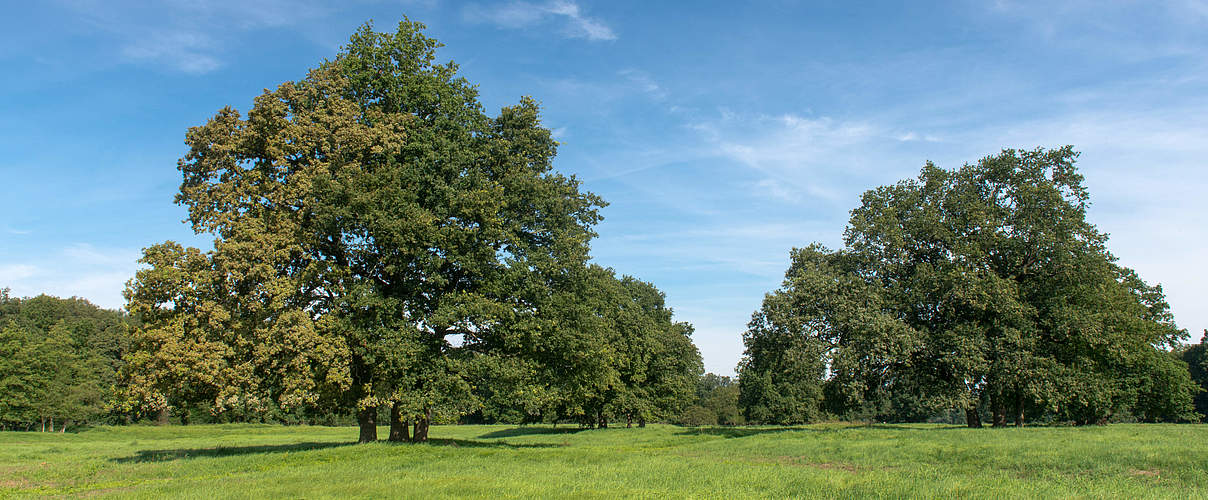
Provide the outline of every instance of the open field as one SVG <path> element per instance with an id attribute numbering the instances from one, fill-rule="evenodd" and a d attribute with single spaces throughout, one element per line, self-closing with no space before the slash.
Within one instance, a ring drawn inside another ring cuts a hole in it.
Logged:
<path id="1" fill-rule="evenodd" d="M 1208 425 L 1120 425 L 1080 428 L 971 429 L 930 425 L 860 426 L 827 424 L 792 428 L 685 428 L 666 426 L 581 431 L 565 427 L 434 426 L 431 444 L 352 444 L 356 428 L 235 425 L 99 428 L 76 434 L 0 433 L 0 497 L 113 495 L 123 497 L 305 497 L 384 496 L 426 498 L 446 496 L 495 497 L 644 497 L 722 498 L 745 497 L 897 498 L 904 497 L 1016 498 L 1037 497 L 1130 498 L 1208 498 Z"/>

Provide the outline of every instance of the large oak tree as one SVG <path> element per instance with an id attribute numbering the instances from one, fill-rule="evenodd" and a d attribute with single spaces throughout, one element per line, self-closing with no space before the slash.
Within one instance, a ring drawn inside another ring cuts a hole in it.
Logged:
<path id="1" fill-rule="evenodd" d="M 375 440 L 378 406 L 391 405 L 391 439 L 426 439 L 428 423 L 466 412 L 474 405 L 468 375 L 474 357 L 494 355 L 513 324 L 532 310 L 532 291 L 584 266 L 600 199 L 579 189 L 578 181 L 551 171 L 557 144 L 540 124 L 538 104 L 527 97 L 493 117 L 484 113 L 474 86 L 457 75 L 457 65 L 434 63 L 438 43 L 423 34 L 421 24 L 403 21 L 395 33 L 379 33 L 365 25 L 333 60 L 323 62 L 303 79 L 281 85 L 259 96 L 245 117 L 229 106 L 185 136 L 189 151 L 179 164 L 184 179 L 176 201 L 188 208 L 193 230 L 215 236 L 215 249 L 203 252 L 169 242 L 146 249 L 142 262 L 147 265 L 128 286 L 129 309 L 146 323 L 136 334 L 140 349 L 126 370 L 133 402 L 158 409 L 207 400 L 215 409 L 317 406 L 358 409 L 361 442 Z"/>

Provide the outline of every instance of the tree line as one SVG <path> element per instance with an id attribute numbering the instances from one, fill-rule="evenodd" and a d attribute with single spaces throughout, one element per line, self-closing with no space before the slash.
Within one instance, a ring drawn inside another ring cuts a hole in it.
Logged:
<path id="1" fill-rule="evenodd" d="M 1176 421 L 1197 419 L 1206 412 L 1204 344 L 1187 347 L 1160 290 L 1117 262 L 1106 247 L 1107 237 L 1085 219 L 1089 200 L 1071 148 L 1006 151 L 952 171 L 926 164 L 918 178 L 870 190 L 853 211 L 839 251 L 816 244 L 793 250 L 782 287 L 768 294 L 743 335 L 746 350 L 735 379 L 704 373 L 690 323 L 676 322 L 656 286 L 590 262 L 590 244 L 604 201 L 552 168 L 557 146 L 531 97 L 489 116 L 454 63 L 436 63 L 437 41 L 423 34 L 423 25 L 404 20 L 392 34 L 363 26 L 335 58 L 258 96 L 246 115 L 228 106 L 187 133 L 177 203 L 187 208 L 193 231 L 214 238 L 206 251 L 167 241 L 144 249 L 136 275 L 127 283 L 125 312 L 102 310 L 80 299 L 0 297 L 0 425 L 17 428 L 178 417 L 184 422 L 247 421 L 357 424 L 360 442 L 376 441 L 379 423 L 388 424 L 390 441 L 424 441 L 433 422 L 573 422 L 585 427 L 671 422 L 689 425 L 796 424 L 826 419 L 920 421 L 960 411 L 968 425 L 1063 421 L 1090 424 L 1115 420 Z"/>
<path id="2" fill-rule="evenodd" d="M 744 335 L 745 353 L 740 369 L 740 402 L 749 421 L 787 424 L 813 421 L 829 416 L 886 421 L 920 421 L 954 409 L 965 414 L 967 426 L 1023 424 L 1028 420 L 1100 424 L 1117 418 L 1150 421 L 1198 421 L 1203 416 L 1204 346 L 1186 347 L 1187 332 L 1176 326 L 1160 286 L 1146 284 L 1133 270 L 1120 266 L 1106 247 L 1107 236 L 1085 219 L 1090 197 L 1075 166 L 1077 154 L 1071 147 L 1027 151 L 1007 150 L 960 168 L 946 171 L 928 162 L 917 178 L 867 191 L 851 214 L 841 250 L 815 244 L 793 250 L 782 287 L 767 295 Z"/>
<path id="3" fill-rule="evenodd" d="M 8 289 L 0 289 L 0 430 L 19 430 L 64 431 L 75 423 L 120 422 L 122 416 L 113 411 L 112 401 L 117 397 L 118 374 L 122 357 L 129 347 L 127 332 L 128 316 L 118 311 L 100 309 L 82 299 L 62 299 L 46 296 L 23 298 L 11 297 Z"/>
<path id="4" fill-rule="evenodd" d="M 463 360 L 469 390 L 466 412 L 442 421 L 449 423 L 574 423 L 605 427 L 610 421 L 642 426 L 648 421 L 680 423 L 686 410 L 703 394 L 699 387 L 717 376 L 700 373 L 700 357 L 690 340 L 691 325 L 670 321 L 671 311 L 665 307 L 663 294 L 650 284 L 630 277 L 616 278 L 612 271 L 593 265 L 598 287 L 610 294 L 590 306 L 591 314 L 599 314 L 600 358 L 592 361 L 592 369 L 573 365 L 574 359 L 565 352 L 556 352 L 543 361 L 528 353 L 489 356 L 469 353 Z M 43 295 L 31 298 L 13 298 L 7 289 L 0 289 L 0 430 L 34 430 L 60 432 L 95 424 L 121 425 L 136 422 L 226 423 L 231 422 L 342 425 L 354 424 L 347 408 L 314 406 L 289 407 L 272 400 L 257 408 L 217 408 L 218 402 L 209 398 L 176 399 L 168 408 L 143 408 L 130 399 L 135 373 L 126 361 L 146 354 L 133 345 L 134 333 L 142 327 L 136 317 L 121 311 L 102 309 L 81 298 L 60 298 Z M 558 374 L 599 369 L 592 377 L 563 377 Z M 567 350 L 559 336 L 540 348 Z M 381 419 L 389 418 L 390 408 L 380 408 Z"/>

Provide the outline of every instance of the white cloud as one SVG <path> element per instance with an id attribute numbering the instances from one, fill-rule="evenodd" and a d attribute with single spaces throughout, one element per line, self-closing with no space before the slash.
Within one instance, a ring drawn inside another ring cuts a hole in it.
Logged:
<path id="1" fill-rule="evenodd" d="M 82 297 L 102 307 L 117 309 L 124 306 L 124 299 L 121 295 L 126 281 L 132 278 L 138 267 L 137 260 L 140 254 L 138 250 L 117 248 L 100 248 L 87 244 L 74 244 L 39 259 L 28 262 L 0 266 L 0 288 L 10 288 L 13 296 L 31 296 L 46 294 L 62 297 Z"/>
<path id="2" fill-rule="evenodd" d="M 704 140 L 712 145 L 715 154 L 758 171 L 764 177 L 755 184 L 764 192 L 782 200 L 798 202 L 813 200 L 834 203 L 847 201 L 851 196 L 868 187 L 865 175 L 870 167 L 883 168 L 892 156 L 888 151 L 902 141 L 881 126 L 863 120 L 838 120 L 826 117 L 812 118 L 793 114 L 771 115 L 742 115 L 721 109 L 719 117 L 692 122 L 689 126 L 701 133 Z"/>
<path id="3" fill-rule="evenodd" d="M 620 71 L 618 74 L 624 78 L 640 91 L 648 95 L 655 100 L 664 100 L 667 96 L 667 92 L 649 75 L 643 71 L 631 68 Z"/>
<path id="4" fill-rule="evenodd" d="M 166 3 L 169 7 L 193 18 L 228 22 L 244 29 L 284 27 L 291 26 L 310 19 L 315 19 L 330 13 L 331 9 L 320 2 L 308 0 L 172 0 Z"/>
<path id="5" fill-rule="evenodd" d="M 899 141 L 904 142 L 920 141 L 931 142 L 940 142 L 941 140 L 938 136 L 927 134 L 920 134 L 912 131 L 900 134 L 895 138 Z"/>
<path id="6" fill-rule="evenodd" d="M 559 24 L 562 35 L 571 38 L 581 38 L 594 41 L 616 40 L 617 36 L 613 30 L 601 21 L 586 16 L 579 4 L 566 0 L 552 0 L 542 3 L 516 1 L 495 5 L 472 4 L 463 9 L 463 17 L 466 21 L 474 23 L 490 23 L 506 29 L 527 29 L 549 22 Z"/>
<path id="7" fill-rule="evenodd" d="M 142 255 L 138 251 L 126 249 L 98 249 L 90 244 L 79 243 L 68 246 L 62 250 L 63 255 L 75 262 L 83 265 L 113 267 L 130 267 Z"/>
<path id="8" fill-rule="evenodd" d="M 25 280 L 38 274 L 38 268 L 34 266 L 26 264 L 7 264 L 0 267 L 0 286 L 6 286 L 10 283 L 19 282 Z"/>
<path id="9" fill-rule="evenodd" d="M 321 18 L 331 10 L 322 3 L 310 0 L 295 1 L 277 0 L 174 0 L 163 3 L 140 3 L 128 4 L 90 0 L 63 1 L 73 15 L 93 28 L 101 37 L 117 42 L 117 56 L 125 62 L 162 65 L 182 73 L 205 74 L 223 66 L 222 57 L 231 40 L 251 30 L 294 26 L 307 21 Z"/>
<path id="10" fill-rule="evenodd" d="M 134 61 L 146 61 L 167 64 L 183 72 L 193 74 L 203 74 L 219 68 L 222 64 L 215 56 L 209 55 L 214 49 L 214 43 L 206 36 L 198 33 L 177 32 L 173 33 L 155 33 L 131 42 L 122 48 L 121 52 L 124 57 Z"/>
<path id="11" fill-rule="evenodd" d="M 754 183 L 754 191 L 759 192 L 776 199 L 789 203 L 797 203 L 800 199 L 800 194 L 787 186 L 770 178 L 765 178 Z"/>

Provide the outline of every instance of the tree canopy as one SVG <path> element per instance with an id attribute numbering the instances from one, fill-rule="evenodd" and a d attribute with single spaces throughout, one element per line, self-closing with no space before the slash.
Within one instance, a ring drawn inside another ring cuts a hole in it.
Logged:
<path id="1" fill-rule="evenodd" d="M 1201 421 L 1208 421 L 1208 330 L 1205 331 L 1200 343 L 1186 347 L 1180 354 L 1180 358 L 1187 364 L 1192 379 L 1200 388 L 1194 398 L 1195 409 L 1201 416 Z"/>
<path id="2" fill-rule="evenodd" d="M 142 406 L 165 407 L 180 401 L 212 400 L 215 409 L 347 405 L 359 407 L 363 440 L 374 440 L 376 407 L 391 404 L 399 421 L 413 420 L 420 440 L 429 421 L 464 414 L 470 401 L 465 359 L 498 344 L 507 324 L 530 308 L 526 288 L 540 287 L 584 264 L 602 200 L 578 189 L 578 180 L 551 171 L 556 144 L 540 123 L 537 103 L 528 97 L 491 118 L 482 111 L 475 88 L 457 74 L 456 64 L 434 64 L 437 41 L 422 35 L 422 25 L 404 21 L 396 33 L 378 33 L 365 25 L 334 60 L 324 62 L 300 81 L 288 82 L 257 97 L 246 118 L 229 106 L 187 135 L 188 154 L 178 163 L 184 179 L 176 201 L 188 208 L 194 231 L 215 235 L 215 249 L 205 252 L 168 242 L 148 249 L 141 260 L 146 265 L 127 289 L 130 310 L 147 324 L 137 335 L 140 348 L 128 371 L 133 396 Z"/>
<path id="3" fill-rule="evenodd" d="M 508 400 L 523 401 L 529 412 L 518 420 L 523 421 L 575 420 L 582 425 L 606 426 L 610 419 L 624 418 L 628 424 L 650 420 L 673 420 L 691 399 L 693 387 L 702 370 L 701 356 L 691 340 L 692 325 L 673 321 L 663 293 L 652 284 L 627 276 L 617 277 L 613 270 L 592 264 L 569 273 L 567 280 L 558 286 L 548 288 L 527 317 L 515 324 L 512 343 L 507 348 L 520 363 L 507 366 L 503 376 L 490 377 L 489 389 L 497 398 L 490 411 L 509 407 Z"/>
<path id="4" fill-rule="evenodd" d="M 1080 423 L 1096 423 L 1125 414 L 1148 420 L 1189 418 L 1192 386 L 1180 361 L 1166 353 L 1187 336 L 1175 325 L 1159 286 L 1149 286 L 1132 271 L 1117 264 L 1105 245 L 1107 237 L 1085 219 L 1089 196 L 1075 167 L 1076 152 L 1066 147 L 1052 150 L 1006 151 L 952 171 L 927 164 L 917 178 L 865 192 L 845 231 L 845 248 L 835 252 L 816 245 L 793 251 L 783 287 L 767 296 L 744 338 L 747 348 L 741 371 L 742 396 L 748 419 L 788 423 L 809 420 L 825 409 L 842 414 L 894 420 L 920 419 L 949 407 L 965 410 L 969 426 L 981 426 L 981 409 L 988 408 L 994 425 L 1005 425 L 1010 411 L 1021 426 L 1027 412 Z"/>
<path id="5" fill-rule="evenodd" d="M 117 421 L 114 403 L 117 380 L 116 373 L 122 363 L 121 358 L 129 347 L 127 341 L 128 317 L 120 312 L 104 310 L 80 298 L 63 299 L 42 295 L 31 298 L 11 298 L 7 289 L 0 289 L 0 428 L 26 429 L 39 424 L 41 429 L 54 431 L 58 420 L 60 430 L 66 430 L 69 425 Z"/>

